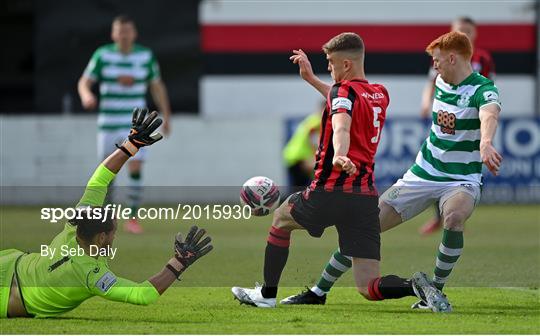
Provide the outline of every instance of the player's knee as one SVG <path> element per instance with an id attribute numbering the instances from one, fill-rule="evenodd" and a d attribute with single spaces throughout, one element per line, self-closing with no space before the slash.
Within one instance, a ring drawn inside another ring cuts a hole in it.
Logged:
<path id="1" fill-rule="evenodd" d="M 384 232 L 398 225 L 403 221 L 399 213 L 391 206 L 382 200 L 379 200 L 379 210 L 380 208 L 379 216 L 381 232 Z"/>
<path id="2" fill-rule="evenodd" d="M 273 226 L 277 226 L 282 224 L 280 223 L 283 222 L 285 218 L 285 213 L 283 208 L 283 204 L 280 206 L 274 211 L 273 216 Z"/>
<path id="3" fill-rule="evenodd" d="M 272 227 L 285 231 L 289 231 L 290 232 L 296 229 L 289 221 L 283 220 L 279 220 L 281 221 L 276 221 L 272 223 Z"/>
<path id="4" fill-rule="evenodd" d="M 287 210 L 286 206 L 288 205 L 283 204 L 274 211 L 273 217 L 272 226 L 277 228 L 290 231 L 291 229 L 289 224 L 290 224 L 288 208 Z"/>
<path id="5" fill-rule="evenodd" d="M 448 211 L 444 216 L 444 226 L 446 229 L 455 230 L 463 230 L 465 219 L 466 221 L 466 216 L 462 213 L 459 211 Z"/>

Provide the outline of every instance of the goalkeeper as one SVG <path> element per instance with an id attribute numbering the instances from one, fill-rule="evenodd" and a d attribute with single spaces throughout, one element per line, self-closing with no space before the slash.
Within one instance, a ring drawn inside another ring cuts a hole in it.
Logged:
<path id="1" fill-rule="evenodd" d="M 109 269 L 106 257 L 92 257 L 89 252 L 91 247 L 108 250 L 112 245 L 117 227 L 116 222 L 113 218 L 91 218 L 88 211 L 81 211 L 82 216 L 65 224 L 64 230 L 54 238 L 48 248 L 60 250 L 62 246 L 77 249 L 84 248 L 85 254 L 73 256 L 56 256 L 52 258 L 35 253 L 26 254 L 14 249 L 0 251 L 0 317 L 51 317 L 67 312 L 77 307 L 85 300 L 94 296 L 100 296 L 108 300 L 143 305 L 152 304 L 176 280 L 189 265 L 212 250 L 211 239 L 207 237 L 201 240 L 206 230 L 192 227 L 185 240 L 178 234 L 175 239 L 175 255 L 170 259 L 162 270 L 144 282 L 138 283 L 118 277 Z M 132 127 L 128 137 L 121 146 L 100 164 L 89 181 L 77 208 L 102 207 L 106 195 L 107 187 L 121 168 L 131 156 L 135 155 L 141 147 L 150 145 L 162 139 L 162 135 L 155 131 L 162 123 L 155 111 L 148 115 L 146 109 L 134 109 Z"/>

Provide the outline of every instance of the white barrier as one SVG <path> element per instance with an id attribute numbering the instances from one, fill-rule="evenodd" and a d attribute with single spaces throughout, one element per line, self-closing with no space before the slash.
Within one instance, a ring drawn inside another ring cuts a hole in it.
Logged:
<path id="1" fill-rule="evenodd" d="M 285 174 L 282 166 L 281 153 L 283 142 L 283 123 L 281 119 L 235 120 L 210 121 L 197 117 L 182 117 L 173 117 L 171 136 L 151 148 L 143 173 L 144 185 L 161 187 L 190 186 L 239 186 L 251 176 L 262 175 L 271 177 L 278 183 L 285 183 Z M 80 195 L 78 188 L 63 188 L 73 186 L 84 186 L 98 163 L 96 155 L 96 116 L 30 116 L 14 117 L 0 116 L 1 148 L 0 169 L 2 192 L 2 202 L 25 203 L 31 195 L 27 192 L 15 194 L 16 187 L 35 187 L 36 192 L 47 190 L 44 195 L 33 195 L 34 201 L 51 200 L 51 189 L 39 187 L 57 187 L 54 199 L 74 200 L 73 195 L 65 196 L 59 195 L 67 190 L 73 190 L 74 195 Z M 174 195 L 162 194 L 154 187 L 146 198 L 148 202 L 177 201 Z M 126 174 L 122 171 L 117 180 L 118 186 L 126 185 Z M 207 192 L 197 196 L 191 187 L 190 197 L 195 199 L 207 197 Z"/>
<path id="2" fill-rule="evenodd" d="M 296 75 L 248 75 L 244 76 L 204 76 L 201 80 L 201 112 L 203 116 L 211 118 L 238 118 L 274 116 L 288 117 L 295 116 L 302 116 L 315 110 L 323 97 Z M 400 116 L 415 117 L 420 114 L 421 93 L 426 83 L 426 76 L 398 76 L 368 75 L 369 82 L 385 84 L 390 94 L 390 105 L 387 112 L 389 116 Z M 534 106 L 536 97 L 534 77 L 525 75 L 497 75 L 496 84 L 499 89 L 503 107 L 503 113 L 505 117 L 524 116 L 533 116 Z M 331 79 L 326 75 L 323 79 L 330 83 Z"/>

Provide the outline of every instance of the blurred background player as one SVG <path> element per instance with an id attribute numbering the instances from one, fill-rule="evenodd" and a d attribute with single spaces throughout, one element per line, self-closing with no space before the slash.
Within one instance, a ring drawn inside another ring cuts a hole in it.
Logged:
<path id="1" fill-rule="evenodd" d="M 292 136 L 287 143 L 283 151 L 283 159 L 287 167 L 289 180 L 290 193 L 297 191 L 299 187 L 307 187 L 313 178 L 313 168 L 315 163 L 314 156 L 317 148 L 318 140 L 320 133 L 320 127 L 321 111 L 324 110 L 326 102 L 322 100 L 321 105 L 321 109 L 304 118 L 296 128 Z"/>
<path id="2" fill-rule="evenodd" d="M 112 22 L 111 38 L 114 43 L 105 45 L 97 49 L 92 56 L 78 84 L 78 91 L 84 108 L 91 111 L 97 107 L 98 101 L 91 89 L 94 83 L 99 82 L 99 109 L 97 142 L 98 160 L 102 160 L 115 150 L 115 144 L 125 138 L 129 132 L 131 121 L 131 112 L 133 108 L 138 107 L 143 108 L 147 106 L 145 97 L 149 86 L 152 97 L 158 108 L 163 114 L 163 121 L 162 130 L 165 136 L 169 134 L 171 109 L 166 88 L 161 78 L 158 62 L 150 49 L 135 43 L 137 32 L 134 20 L 126 15 L 119 15 Z M 146 152 L 145 147 L 128 162 L 129 171 L 128 204 L 132 210 L 132 214 L 136 215 L 141 201 L 142 175 L 142 167 Z M 144 230 L 135 217 L 124 223 L 124 230 L 133 233 L 140 233 Z"/>
<path id="3" fill-rule="evenodd" d="M 471 58 L 471 63 L 473 71 L 479 73 L 485 77 L 494 81 L 495 77 L 495 65 L 492 57 L 489 51 L 479 48 L 475 46 L 475 41 L 477 37 L 477 30 L 476 23 L 469 17 L 460 17 L 452 22 L 451 30 L 463 33 L 469 38 L 473 47 L 473 54 Z M 432 115 L 433 96 L 435 91 L 435 81 L 437 74 L 435 69 L 431 66 L 428 76 L 428 81 L 424 89 L 422 96 L 421 115 L 423 119 L 432 120 Z M 435 204 L 435 216 L 425 223 L 419 230 L 421 234 L 427 235 L 442 229 L 442 222 L 438 204 Z"/>
<path id="4" fill-rule="evenodd" d="M 146 109 L 136 109 L 133 113 L 133 128 L 129 135 L 121 145 L 99 165 L 90 179 L 83 195 L 77 206 L 81 211 L 77 217 L 65 224 L 63 231 L 57 235 L 49 245 L 47 249 L 55 249 L 53 255 L 44 256 L 39 253 L 27 253 L 14 249 L 0 250 L 0 278 L 1 282 L 0 309 L 0 318 L 13 317 L 48 317 L 60 315 L 77 307 L 86 300 L 94 296 L 99 296 L 108 300 L 139 305 L 147 305 L 155 302 L 192 263 L 212 250 L 211 237 L 202 238 L 206 231 L 193 226 L 184 241 L 180 233 L 175 237 L 174 248 L 175 254 L 160 272 L 141 283 L 118 277 L 109 269 L 107 256 L 90 256 L 92 248 L 107 249 L 112 248 L 116 230 L 116 219 L 102 212 L 101 215 L 89 215 L 86 209 L 91 208 L 102 208 L 109 184 L 128 159 L 137 153 L 140 149 L 159 141 L 163 137 L 155 130 L 162 124 L 155 111 L 148 115 Z M 76 250 L 80 248 L 84 249 L 84 254 L 62 256 L 60 251 L 67 248 Z"/>

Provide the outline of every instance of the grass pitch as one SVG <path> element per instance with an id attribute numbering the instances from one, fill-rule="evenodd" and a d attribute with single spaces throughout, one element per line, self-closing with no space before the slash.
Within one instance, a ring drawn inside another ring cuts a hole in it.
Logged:
<path id="1" fill-rule="evenodd" d="M 281 306 L 276 309 L 258 309 L 239 304 L 232 299 L 229 288 L 172 288 L 154 306 L 142 307 L 110 302 L 97 298 L 92 298 L 73 311 L 58 318 L 50 319 L 26 319 L 2 320 L 2 333 L 51 333 L 55 334 L 74 333 L 83 334 L 118 333 L 137 334 L 141 333 L 166 334 L 372 334 L 380 333 L 389 334 L 397 333 L 402 334 L 534 334 L 540 332 L 539 312 L 539 292 L 532 290 L 516 290 L 489 288 L 474 288 L 448 289 L 447 293 L 455 306 L 455 312 L 445 315 L 421 311 L 413 311 L 408 308 L 415 300 L 411 298 L 373 303 L 360 298 L 353 288 L 335 288 L 325 306 L 309 306 L 297 307 Z M 280 295 L 294 294 L 300 288 L 287 288 L 280 291 Z"/>
<path id="2" fill-rule="evenodd" d="M 185 231 L 194 223 L 206 228 L 214 239 L 215 251 L 187 270 L 183 280 L 170 289 L 153 306 L 143 307 L 105 301 L 100 298 L 90 299 L 74 310 L 57 318 L 45 319 L 18 319 L 0 320 L 1 334 L 69 333 L 74 334 L 128 333 L 251 334 L 355 334 L 370 333 L 429 334 L 540 334 L 540 210 L 533 206 L 480 206 L 466 225 L 464 253 L 458 262 L 445 291 L 454 307 L 454 312 L 446 315 L 408 309 L 415 298 L 369 302 L 356 294 L 350 272 L 343 276 L 331 293 L 325 306 L 280 306 L 276 309 L 259 309 L 240 305 L 232 299 L 231 285 L 249 286 L 262 279 L 262 267 L 269 217 L 240 221 L 145 221 L 146 233 L 138 237 L 118 232 L 115 243 L 119 253 L 110 266 L 117 275 L 142 281 L 162 268 L 171 253 L 174 234 L 177 230 Z M 440 236 L 420 237 L 416 230 L 431 214 L 427 213 L 382 235 L 382 272 L 408 276 L 421 269 L 431 275 Z M 322 239 L 313 239 L 303 232 L 294 233 L 288 262 L 277 299 L 299 292 L 304 285 L 311 285 L 318 277 L 337 241 L 334 229 L 329 228 Z M 40 221 L 38 208 L 3 207 L 0 217 L 0 243 L 2 249 L 13 247 L 29 251 L 39 251 L 39 245 L 48 243 L 61 228 L 61 224 L 52 224 Z"/>

